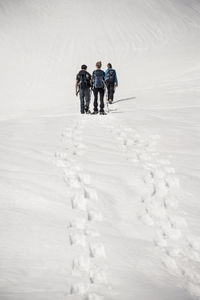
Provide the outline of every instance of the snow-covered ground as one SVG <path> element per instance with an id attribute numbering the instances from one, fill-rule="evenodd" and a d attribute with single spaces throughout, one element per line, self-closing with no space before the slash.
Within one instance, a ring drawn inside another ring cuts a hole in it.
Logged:
<path id="1" fill-rule="evenodd" d="M 200 185 L 200 126 L 199 122 L 200 108 L 199 100 L 200 94 L 200 2 L 196 0 L 127 0 L 121 1 L 73 0 L 32 0 L 26 1 L 0 0 L 0 96 L 0 177 L 0 243 L 0 300 L 101 300 L 145 300 L 200 299 L 200 207 L 199 203 Z M 110 112 L 105 116 L 79 115 L 79 101 L 74 95 L 75 76 L 81 64 L 86 63 L 91 73 L 98 59 L 103 61 L 103 68 L 110 61 L 118 72 L 119 84 Z"/>

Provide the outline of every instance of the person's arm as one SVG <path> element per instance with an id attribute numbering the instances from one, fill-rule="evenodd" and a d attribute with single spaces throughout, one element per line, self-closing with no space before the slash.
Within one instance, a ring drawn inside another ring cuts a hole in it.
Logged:
<path id="1" fill-rule="evenodd" d="M 105 73 L 103 70 L 104 75 L 103 76 L 104 88 L 106 88 Z"/>
<path id="2" fill-rule="evenodd" d="M 77 97 L 79 92 L 78 87 L 78 82 L 79 82 L 76 78 L 75 89 L 75 93 Z"/>
<path id="3" fill-rule="evenodd" d="M 93 89 L 94 78 L 94 74 L 95 70 L 92 74 L 91 79 L 91 88 Z"/>
<path id="4" fill-rule="evenodd" d="M 107 71 L 106 69 L 105 74 L 105 82 L 107 79 L 108 69 Z"/>
<path id="5" fill-rule="evenodd" d="M 118 80 L 116 70 L 115 73 L 115 85 L 118 86 Z"/>
<path id="6" fill-rule="evenodd" d="M 92 87 L 92 77 L 90 73 L 89 74 L 89 79 L 90 87 Z"/>
<path id="7" fill-rule="evenodd" d="M 103 74 L 103 81 L 105 81 L 105 72 L 103 71 L 102 70 Z"/>

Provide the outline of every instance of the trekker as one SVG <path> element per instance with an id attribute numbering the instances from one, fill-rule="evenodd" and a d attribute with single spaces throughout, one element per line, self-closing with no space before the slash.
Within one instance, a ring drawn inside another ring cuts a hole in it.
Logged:
<path id="1" fill-rule="evenodd" d="M 90 95 L 91 79 L 91 75 L 85 70 L 87 70 L 87 66 L 86 65 L 82 65 L 81 68 L 81 72 L 80 70 L 76 77 L 75 92 L 77 97 L 79 92 L 80 98 L 80 108 L 81 114 L 88 113 L 90 113 L 89 109 L 90 101 Z"/>
<path id="2" fill-rule="evenodd" d="M 105 84 L 105 72 L 102 70 L 101 69 L 102 64 L 100 60 L 99 62 L 96 63 L 96 69 L 97 70 L 93 71 L 92 78 L 92 87 L 94 95 L 94 110 L 93 114 L 97 114 L 98 112 L 98 93 L 100 96 L 100 114 L 105 114 L 104 109 L 104 102 Z"/>
<path id="3" fill-rule="evenodd" d="M 108 97 L 107 99 L 110 104 L 112 103 L 114 98 L 115 88 L 116 87 L 118 86 L 118 81 L 116 72 L 113 68 L 112 70 L 112 64 L 108 62 L 107 67 L 108 68 L 105 72 L 105 80 L 107 89 Z"/>

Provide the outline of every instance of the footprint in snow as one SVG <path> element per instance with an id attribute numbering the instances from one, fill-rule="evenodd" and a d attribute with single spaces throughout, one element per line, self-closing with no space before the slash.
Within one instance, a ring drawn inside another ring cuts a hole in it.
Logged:
<path id="1" fill-rule="evenodd" d="M 149 208 L 150 213 L 153 218 L 158 220 L 164 220 L 168 217 L 167 216 L 166 210 L 164 206 L 162 206 L 162 202 L 160 201 L 154 201 Z M 158 200 L 160 200 L 159 197 Z"/>
<path id="2" fill-rule="evenodd" d="M 105 273 L 104 270 L 92 270 L 94 271 L 90 271 L 90 282 L 93 284 L 107 284 L 107 278 Z"/>
<path id="3" fill-rule="evenodd" d="M 87 188 L 84 189 L 84 191 L 85 197 L 89 199 L 95 201 L 93 200 L 98 200 L 97 192 L 96 191 L 92 189 L 87 187 Z"/>
<path id="4" fill-rule="evenodd" d="M 157 233 L 155 239 L 154 237 L 154 242 L 155 246 L 163 248 L 166 248 L 168 245 L 168 240 L 164 233 L 162 231 L 158 230 L 157 229 Z"/>
<path id="5" fill-rule="evenodd" d="M 86 228 L 86 219 L 84 219 L 78 218 L 70 222 L 69 221 L 69 225 L 68 228 L 70 229 L 85 230 Z"/>
<path id="6" fill-rule="evenodd" d="M 180 229 L 184 229 L 188 227 L 186 220 L 182 217 L 178 216 L 171 216 L 169 217 L 169 221 L 170 223 L 172 228 Z"/>
<path id="7" fill-rule="evenodd" d="M 87 199 L 83 196 L 85 195 L 77 195 L 73 197 L 72 197 L 71 201 L 72 209 L 78 209 L 84 211 L 88 210 L 87 209 Z"/>
<path id="8" fill-rule="evenodd" d="M 150 172 L 143 177 L 143 179 L 144 183 L 149 184 L 153 184 L 155 180 L 154 179 L 154 174 L 152 171 Z"/>
<path id="9" fill-rule="evenodd" d="M 100 243 L 91 243 L 89 247 L 90 251 L 90 257 L 95 258 L 106 258 L 105 252 L 104 245 Z"/>
<path id="10" fill-rule="evenodd" d="M 102 214 L 99 212 L 93 210 L 89 210 L 91 211 L 88 211 L 88 221 L 93 221 L 102 222 L 103 220 Z"/>
<path id="11" fill-rule="evenodd" d="M 82 246 L 84 249 L 86 246 L 86 239 L 85 235 L 84 235 L 80 233 L 70 233 L 69 236 L 69 240 L 71 245 L 75 245 Z"/>
<path id="12" fill-rule="evenodd" d="M 69 176 L 65 176 L 64 179 L 72 188 L 81 188 L 82 184 L 81 179 L 80 181 L 79 175 L 73 174 Z"/>
<path id="13" fill-rule="evenodd" d="M 80 295 L 84 295 L 88 292 L 89 288 L 90 287 L 86 284 L 82 283 L 75 283 L 77 284 L 73 284 L 70 289 L 70 294 Z"/>
<path id="14" fill-rule="evenodd" d="M 144 212 L 143 214 L 138 217 L 138 219 L 142 221 L 142 223 L 149 226 L 153 226 L 154 224 L 154 222 L 152 218 L 149 214 Z"/>
<path id="15" fill-rule="evenodd" d="M 91 178 L 89 174 L 83 173 L 78 176 L 80 176 L 80 180 L 84 183 L 82 184 L 89 185 L 91 182 Z"/>
<path id="16" fill-rule="evenodd" d="M 181 249 L 179 248 L 170 248 L 172 247 L 166 249 L 166 254 L 169 256 L 173 258 L 174 257 L 179 257 L 182 253 L 181 254 Z"/>
<path id="17" fill-rule="evenodd" d="M 166 175 L 165 172 L 159 169 L 154 170 L 156 171 L 152 171 L 152 174 L 153 178 L 160 180 L 164 179 Z"/>
<path id="18" fill-rule="evenodd" d="M 74 259 L 73 262 L 72 269 L 73 275 L 81 275 L 82 271 L 83 272 L 89 273 L 90 269 L 90 259 L 87 257 L 81 256 L 81 257 Z"/>
<path id="19" fill-rule="evenodd" d="M 160 180 L 156 180 L 155 185 L 155 191 L 153 195 L 152 196 L 158 195 L 157 196 L 161 198 L 162 198 L 167 196 L 169 192 L 169 189 L 166 183 L 164 182 L 166 181 Z"/>
<path id="20" fill-rule="evenodd" d="M 173 176 L 167 175 L 165 178 L 166 185 L 171 189 L 179 189 L 180 185 L 179 179 L 177 177 Z"/>
<path id="21" fill-rule="evenodd" d="M 162 260 L 162 264 L 169 270 L 167 271 L 171 271 L 174 275 L 181 275 L 181 272 L 176 263 L 175 259 L 167 255 L 165 255 Z"/>
<path id="22" fill-rule="evenodd" d="M 189 247 L 193 249 L 193 250 L 200 251 L 200 241 L 199 237 L 198 239 L 190 237 L 189 236 L 188 241 Z"/>
<path id="23" fill-rule="evenodd" d="M 167 210 L 168 209 L 172 209 L 176 210 L 178 208 L 178 204 L 179 202 L 177 198 L 178 197 L 172 196 L 168 196 L 164 198 L 164 204 Z"/>

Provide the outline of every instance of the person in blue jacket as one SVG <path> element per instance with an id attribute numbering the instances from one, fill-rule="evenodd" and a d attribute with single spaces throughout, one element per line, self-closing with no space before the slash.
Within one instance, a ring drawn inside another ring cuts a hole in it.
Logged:
<path id="1" fill-rule="evenodd" d="M 107 67 L 108 68 L 105 72 L 105 80 L 107 89 L 108 97 L 107 99 L 110 104 L 113 102 L 115 89 L 118 85 L 117 73 L 116 72 L 112 67 L 112 64 L 108 62 Z"/>

